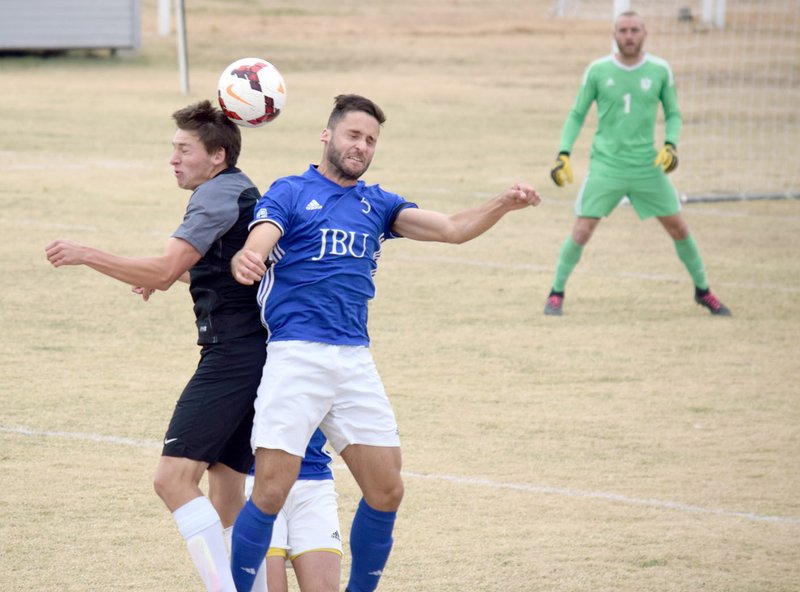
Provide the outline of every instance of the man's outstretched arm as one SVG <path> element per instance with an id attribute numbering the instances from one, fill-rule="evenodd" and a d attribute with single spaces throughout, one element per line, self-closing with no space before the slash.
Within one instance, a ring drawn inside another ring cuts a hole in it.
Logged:
<path id="1" fill-rule="evenodd" d="M 407 238 L 423 241 L 431 241 L 460 244 L 473 239 L 482 234 L 497 223 L 508 212 L 538 205 L 542 198 L 534 188 L 524 183 L 517 183 L 489 201 L 479 206 L 450 215 L 435 211 L 412 208 L 406 208 L 399 213 L 392 227 L 393 232 Z"/>
<path id="2" fill-rule="evenodd" d="M 123 257 L 69 240 L 59 239 L 45 246 L 48 261 L 55 267 L 70 265 L 85 265 L 99 272 L 135 287 L 166 290 L 186 273 L 201 258 L 201 254 L 189 243 L 181 239 L 171 238 L 167 243 L 163 255 L 156 257 Z"/>

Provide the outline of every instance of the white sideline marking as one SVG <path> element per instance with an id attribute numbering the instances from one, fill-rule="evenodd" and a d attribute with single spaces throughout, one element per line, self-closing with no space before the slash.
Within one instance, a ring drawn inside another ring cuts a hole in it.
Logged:
<path id="1" fill-rule="evenodd" d="M 670 509 L 688 513 L 698 513 L 740 518 L 752 521 L 796 525 L 800 526 L 800 517 L 788 516 L 763 515 L 747 512 L 739 512 L 655 499 L 641 499 L 611 492 L 596 492 L 557 487 L 496 482 L 491 480 L 444 475 L 436 475 L 404 471 L 403 475 L 412 477 L 456 483 L 489 487 L 495 489 L 506 489 L 558 495 L 576 498 L 597 499 L 662 509 Z"/>
<path id="2" fill-rule="evenodd" d="M 163 445 L 158 441 L 146 440 L 113 436 L 106 436 L 97 434 L 55 431 L 37 430 L 21 426 L 10 426 L 0 425 L 0 432 L 4 432 L 30 436 L 37 436 L 58 437 L 77 440 L 110 443 L 135 447 L 152 448 L 159 448 Z"/>
<path id="3" fill-rule="evenodd" d="M 706 514 L 744 519 L 750 521 L 800 526 L 800 517 L 788 516 L 764 515 L 748 512 L 739 512 L 655 499 L 641 499 L 611 492 L 597 492 L 558 487 L 527 484 L 506 483 L 483 479 L 403 471 L 403 476 L 408 477 L 490 488 L 556 495 L 574 498 L 595 499 L 660 509 L 667 509 L 687 513 Z M 77 440 L 108 443 L 135 447 L 152 448 L 161 448 L 161 441 L 147 440 L 87 433 L 37 430 L 21 426 L 12 426 L 0 425 L 0 432 L 29 436 L 59 437 Z M 338 470 L 347 469 L 344 464 L 334 463 L 334 468 Z"/>

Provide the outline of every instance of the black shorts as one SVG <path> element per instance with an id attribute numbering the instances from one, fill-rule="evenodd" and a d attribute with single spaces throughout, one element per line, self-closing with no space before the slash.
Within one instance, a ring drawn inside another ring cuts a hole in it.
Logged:
<path id="1" fill-rule="evenodd" d="M 196 371 L 178 400 L 164 439 L 163 456 L 178 457 L 214 464 L 221 463 L 241 473 L 248 473 L 254 461 L 250 441 L 254 411 L 254 403 L 266 356 L 266 332 L 228 340 L 218 344 L 204 346 L 201 350 L 201 358 Z"/>

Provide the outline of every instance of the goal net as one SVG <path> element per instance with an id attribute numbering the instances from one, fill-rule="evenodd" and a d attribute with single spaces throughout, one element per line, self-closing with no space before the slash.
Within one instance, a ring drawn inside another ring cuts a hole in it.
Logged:
<path id="1" fill-rule="evenodd" d="M 669 61 L 675 75 L 683 122 L 679 151 L 681 163 L 675 183 L 688 201 L 712 201 L 738 199 L 800 198 L 800 10 L 800 0 L 555 0 L 554 14 L 563 19 L 606 19 L 611 24 L 614 15 L 629 8 L 643 14 L 649 33 L 645 49 Z"/>

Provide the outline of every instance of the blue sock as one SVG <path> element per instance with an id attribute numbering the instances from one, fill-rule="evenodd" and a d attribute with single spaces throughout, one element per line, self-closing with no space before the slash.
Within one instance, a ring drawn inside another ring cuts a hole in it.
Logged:
<path id="1" fill-rule="evenodd" d="M 238 592 L 250 592 L 259 568 L 266 555 L 271 539 L 273 526 L 277 515 L 263 513 L 249 498 L 245 505 L 240 512 L 235 522 L 232 535 L 231 568 L 235 585 Z"/>
<path id="2" fill-rule="evenodd" d="M 373 592 L 377 587 L 383 570 L 386 564 L 393 544 L 392 533 L 396 517 L 396 512 L 385 512 L 372 509 L 362 497 L 353 520 L 350 536 L 350 545 L 352 557 L 350 578 L 347 587 L 348 592 Z"/>

